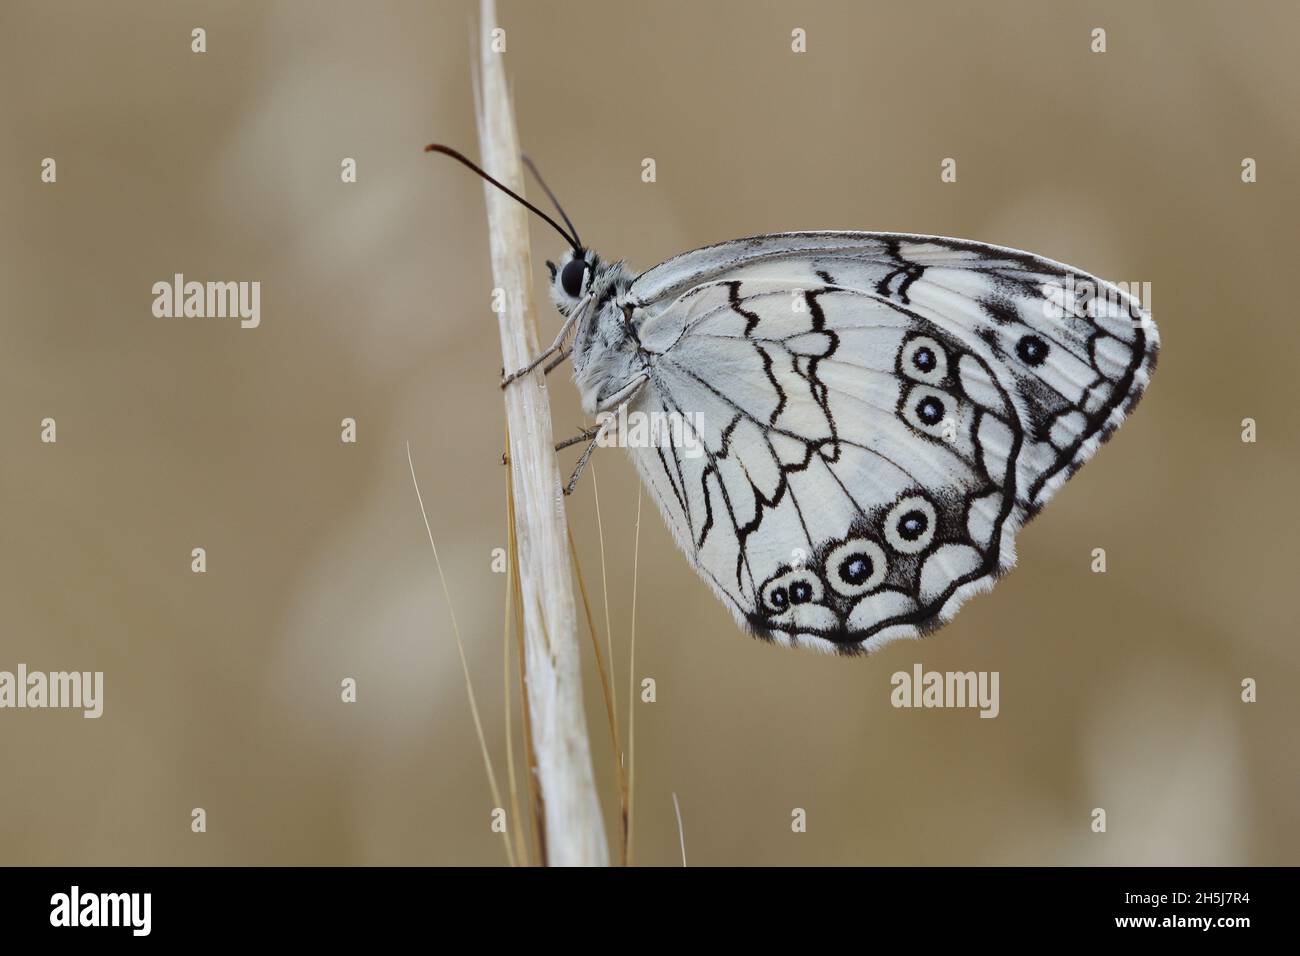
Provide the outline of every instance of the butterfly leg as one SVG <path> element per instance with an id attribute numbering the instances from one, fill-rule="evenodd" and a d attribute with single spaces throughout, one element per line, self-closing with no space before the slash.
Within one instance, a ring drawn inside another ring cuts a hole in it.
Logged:
<path id="1" fill-rule="evenodd" d="M 557 452 L 577 444 L 595 439 L 599 435 L 600 428 L 594 428 L 592 429 L 584 429 L 579 435 L 566 439 L 555 444 L 554 449 Z M 501 465 L 509 465 L 508 453 L 503 453 L 501 461 Z"/>
<path id="2" fill-rule="evenodd" d="M 609 427 L 617 420 L 615 416 L 609 416 L 592 435 L 589 444 L 580 458 L 564 490 L 566 496 L 572 493 L 582 473 L 595 450 L 602 440 Z M 566 444 L 575 444 L 584 439 L 580 437 L 566 442 Z"/>
<path id="3" fill-rule="evenodd" d="M 563 449 L 580 443 L 586 441 L 591 441 L 598 437 L 602 429 L 600 428 L 585 429 L 578 435 L 560 442 L 555 445 L 555 449 L 557 452 Z"/>
<path id="4" fill-rule="evenodd" d="M 560 354 L 551 362 L 543 368 L 544 375 L 548 375 L 552 371 L 568 359 L 572 352 L 572 346 L 561 350 Z"/>
<path id="5" fill-rule="evenodd" d="M 528 365 L 504 377 L 501 382 L 502 390 L 515 381 L 531 373 L 548 358 L 556 352 L 563 352 L 564 341 L 585 310 L 588 300 L 584 301 L 574 308 L 563 324 L 554 342 Z M 557 362 L 547 368 L 548 373 Z M 559 362 L 566 356 L 562 355 Z"/>

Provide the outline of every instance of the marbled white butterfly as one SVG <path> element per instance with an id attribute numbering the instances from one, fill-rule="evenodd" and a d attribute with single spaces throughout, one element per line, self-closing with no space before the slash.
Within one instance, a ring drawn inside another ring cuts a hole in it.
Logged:
<path id="1" fill-rule="evenodd" d="M 568 231 L 512 192 L 565 236 L 571 248 L 551 267 L 553 300 L 566 321 L 554 345 L 506 385 L 553 355 L 571 355 L 574 378 L 589 415 L 618 409 L 678 416 L 694 426 L 703 455 L 683 456 L 670 442 L 629 449 L 637 468 L 689 562 L 748 630 L 781 644 L 855 653 L 937 628 L 1015 563 L 1015 534 L 1116 429 L 1140 398 L 1156 365 L 1158 329 L 1134 296 L 1078 269 L 1018 250 L 937 236 L 860 232 L 801 232 L 755 236 L 686 252 L 638 275 L 584 247 L 561 209 Z M 458 153 L 443 147 L 429 147 L 453 156 L 505 189 Z"/>

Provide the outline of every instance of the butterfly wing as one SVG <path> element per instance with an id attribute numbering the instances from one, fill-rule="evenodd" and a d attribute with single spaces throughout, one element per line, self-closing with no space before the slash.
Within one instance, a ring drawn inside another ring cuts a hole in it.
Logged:
<path id="1" fill-rule="evenodd" d="M 950 619 L 965 598 L 987 588 L 1014 562 L 1015 533 L 1119 425 L 1145 389 L 1158 349 L 1157 329 L 1134 298 L 1088 274 L 1024 252 L 936 237 L 857 233 L 796 233 L 740 240 L 682 255 L 638 277 L 628 294 L 642 345 L 650 354 L 650 379 L 629 408 L 685 418 L 692 441 L 633 448 L 634 460 L 688 559 L 754 633 L 784 643 L 855 653 L 928 631 Z"/>

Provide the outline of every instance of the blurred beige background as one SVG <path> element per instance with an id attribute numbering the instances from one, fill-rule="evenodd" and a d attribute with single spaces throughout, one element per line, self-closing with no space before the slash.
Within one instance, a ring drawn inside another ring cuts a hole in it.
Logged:
<path id="1" fill-rule="evenodd" d="M 693 864 L 1296 864 L 1300 847 L 1296 617 L 1297 322 L 1295 304 L 1300 14 L 1290 2 L 1012 3 L 500 2 L 522 138 L 592 246 L 639 268 L 705 243 L 772 230 L 850 228 L 930 232 L 1023 247 L 1117 280 L 1150 281 L 1165 350 L 1138 413 L 1019 538 L 1020 567 L 937 635 L 852 662 L 784 651 L 744 637 L 679 555 L 649 500 L 643 514 L 636 674 L 657 679 L 659 700 L 636 713 L 637 862 L 676 864 L 675 790 Z M 0 6 L 3 330 L 0 370 L 0 668 L 104 670 L 106 714 L 96 722 L 69 711 L 0 711 L 0 862 L 15 864 L 503 864 L 454 644 L 403 455 L 408 438 L 452 587 L 499 775 L 505 775 L 500 638 L 504 581 L 488 563 L 505 536 L 498 351 L 480 184 L 459 166 L 419 151 L 434 138 L 476 153 L 469 65 L 473 3 L 19 3 Z M 609 559 L 618 695 L 624 705 L 637 478 L 619 451 L 596 457 Z M 1001 715 L 892 709 L 889 676 L 920 661 L 928 668 L 1001 672 Z M 262 324 L 152 317 L 150 285 L 177 272 L 198 280 L 261 280 Z M 569 510 L 589 584 L 600 578 L 592 483 L 585 479 Z M 587 710 L 608 810 L 612 761 L 587 644 Z M 561 374 L 552 388 L 557 431 L 582 421 L 573 389 Z M 539 293 L 560 240 L 541 224 L 534 231 Z M 1259 703 L 1239 702 L 1242 677 L 1259 680 Z M 958 159 L 958 183 L 939 183 L 940 159 Z M 43 417 L 58 419 L 57 445 L 38 442 Z M 359 421 L 357 445 L 339 442 L 342 417 Z M 1089 573 L 1092 548 L 1107 548 L 1109 573 Z M 1109 52 L 1089 53 L 1089 31 L 1106 28 Z M 207 809 L 208 833 L 190 833 L 190 808 Z M 1239 441 L 1244 416 L 1258 419 L 1258 444 Z M 208 30 L 208 53 L 190 53 L 192 27 Z M 357 158 L 359 182 L 340 183 L 342 158 Z M 208 549 L 208 573 L 190 573 L 193 547 Z M 38 180 L 45 156 L 58 160 L 57 185 Z M 657 159 L 658 183 L 640 182 L 641 158 Z M 808 833 L 790 832 L 791 808 L 807 809 Z M 1258 160 L 1259 183 L 1239 181 L 1245 156 Z M 356 705 L 338 699 L 345 676 L 359 681 Z M 1109 812 L 1106 835 L 1089 832 L 1095 806 Z M 807 30 L 808 53 L 790 53 L 792 28 Z"/>

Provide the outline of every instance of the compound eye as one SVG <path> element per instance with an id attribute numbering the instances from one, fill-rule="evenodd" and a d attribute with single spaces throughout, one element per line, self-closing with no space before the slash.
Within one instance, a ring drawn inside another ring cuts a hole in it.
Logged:
<path id="1" fill-rule="evenodd" d="M 583 278 L 587 267 L 585 260 L 581 258 L 576 258 L 567 263 L 561 272 L 560 279 L 562 288 L 566 295 L 572 298 L 577 298 L 581 292 Z"/>

